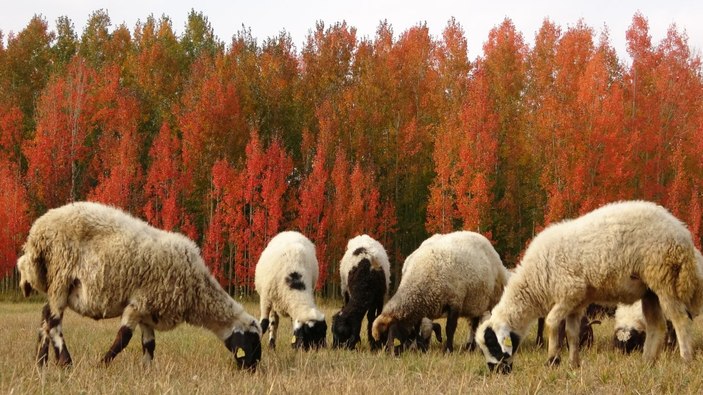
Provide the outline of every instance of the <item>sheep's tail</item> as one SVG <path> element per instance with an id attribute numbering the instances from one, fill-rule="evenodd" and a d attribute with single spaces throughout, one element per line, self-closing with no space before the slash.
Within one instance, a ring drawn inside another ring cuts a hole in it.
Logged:
<path id="1" fill-rule="evenodd" d="M 679 268 L 677 276 L 674 280 L 675 292 L 679 299 L 686 302 L 692 302 L 696 293 L 699 289 L 701 284 L 700 274 L 698 268 L 697 259 L 694 248 L 692 248 L 687 250 L 680 255 L 680 263 L 678 264 Z"/>
<path id="2" fill-rule="evenodd" d="M 379 271 L 383 270 L 382 266 L 379 260 L 373 255 L 371 255 L 370 258 L 370 266 L 371 270 L 378 271 Z"/>

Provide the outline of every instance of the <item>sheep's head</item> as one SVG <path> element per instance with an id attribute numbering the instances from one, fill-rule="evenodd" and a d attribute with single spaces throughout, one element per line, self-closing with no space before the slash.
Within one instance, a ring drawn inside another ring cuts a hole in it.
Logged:
<path id="1" fill-rule="evenodd" d="M 354 324 L 350 318 L 341 311 L 340 311 L 333 315 L 332 322 L 333 348 L 345 347 L 349 349 L 354 349 L 356 345 L 360 340 L 359 334 L 360 328 L 359 324 Z"/>
<path id="2" fill-rule="evenodd" d="M 234 355 L 237 366 L 240 368 L 254 371 L 261 358 L 262 353 L 261 346 L 261 336 L 262 332 L 259 323 L 252 317 L 247 327 L 235 329 L 229 337 L 225 341 L 225 345 Z"/>
<path id="3" fill-rule="evenodd" d="M 24 297 L 29 297 L 33 288 L 32 283 L 36 281 L 35 275 L 35 271 L 30 267 L 29 260 L 26 255 L 22 255 L 17 262 L 17 267 L 20 274 L 20 279 L 19 286 L 23 293 Z"/>
<path id="4" fill-rule="evenodd" d="M 326 335 L 327 325 L 323 315 L 322 318 L 311 320 L 304 322 L 295 321 L 292 344 L 293 348 L 306 350 L 326 347 Z"/>
<path id="5" fill-rule="evenodd" d="M 507 325 L 493 323 L 490 319 L 479 326 L 476 335 L 476 341 L 485 356 L 489 370 L 496 371 L 506 374 L 512 372 L 512 360 L 514 353 L 519 348 L 520 338 L 516 333 L 511 331 Z"/>
<path id="6" fill-rule="evenodd" d="M 376 341 L 385 339 L 387 351 L 399 355 L 404 349 L 409 348 L 418 340 L 419 325 L 405 324 L 386 314 L 382 314 L 376 318 L 373 324 L 372 331 L 372 335 Z"/>
<path id="7" fill-rule="evenodd" d="M 616 328 L 613 338 L 613 346 L 625 353 L 630 353 L 636 350 L 640 350 L 643 348 L 646 337 L 646 332 L 631 328 Z"/>

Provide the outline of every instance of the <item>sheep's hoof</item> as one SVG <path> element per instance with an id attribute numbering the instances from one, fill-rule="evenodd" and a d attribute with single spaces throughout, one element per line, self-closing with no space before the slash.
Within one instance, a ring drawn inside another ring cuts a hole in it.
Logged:
<path id="1" fill-rule="evenodd" d="M 453 345 L 449 345 L 445 346 L 443 351 L 444 351 L 445 354 L 449 354 L 453 352 Z"/>
<path id="2" fill-rule="evenodd" d="M 559 356 L 549 357 L 545 365 L 550 367 L 554 367 L 559 366 L 561 361 Z"/>
<path id="3" fill-rule="evenodd" d="M 474 351 L 476 349 L 476 345 L 475 341 L 473 341 L 468 343 L 463 347 L 464 352 L 465 351 L 471 352 Z"/>
<path id="4" fill-rule="evenodd" d="M 270 350 L 275 350 L 276 342 L 275 344 L 275 339 L 270 339 L 269 341 L 269 345 L 268 345 Z"/>

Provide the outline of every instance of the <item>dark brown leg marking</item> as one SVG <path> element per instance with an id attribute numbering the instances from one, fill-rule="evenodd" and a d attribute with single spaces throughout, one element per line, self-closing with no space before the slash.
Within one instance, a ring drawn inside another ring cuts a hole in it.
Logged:
<path id="1" fill-rule="evenodd" d="M 152 339 L 142 344 L 143 346 L 143 353 L 149 355 L 150 359 L 153 359 L 154 355 L 155 347 L 155 339 Z"/>
<path id="2" fill-rule="evenodd" d="M 131 339 L 133 333 L 131 329 L 126 326 L 121 326 L 117 334 L 116 338 L 112 345 L 110 349 L 103 358 L 103 363 L 107 364 L 111 362 L 115 357 L 118 354 L 126 347 Z"/>

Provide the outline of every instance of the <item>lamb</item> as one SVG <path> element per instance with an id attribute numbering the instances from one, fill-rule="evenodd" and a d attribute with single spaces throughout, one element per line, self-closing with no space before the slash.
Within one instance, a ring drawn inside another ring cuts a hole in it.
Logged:
<path id="1" fill-rule="evenodd" d="M 481 317 L 490 310 L 499 299 L 508 278 L 508 274 L 497 253 L 487 239 L 478 233 L 462 231 L 436 237 L 432 242 L 424 243 L 406 259 L 404 266 L 405 271 L 397 292 L 384 307 L 382 313 L 373 323 L 372 332 L 373 337 L 378 340 L 387 334 L 387 349 L 399 353 L 404 345 L 415 335 L 423 316 L 433 320 L 447 313 L 445 352 L 453 352 L 453 339 L 459 316 L 468 317 L 473 327 L 477 326 Z M 473 344 L 473 331 L 469 334 L 468 345 Z"/>
<path id="2" fill-rule="evenodd" d="M 121 325 L 114 342 L 101 361 L 107 365 L 127 346 L 136 327 L 141 329 L 144 361 L 150 363 L 154 356 L 155 342 L 154 330 L 169 330 L 183 322 L 207 328 L 220 338 L 234 355 L 238 367 L 254 370 L 261 357 L 261 329 L 257 321 L 226 293 L 205 266 L 195 243 L 183 235 L 160 230 L 116 208 L 92 202 L 77 202 L 50 210 L 35 221 L 31 228 L 17 265 L 20 276 L 20 287 L 26 297 L 33 289 L 47 294 L 48 302 L 43 308 L 37 361 L 41 367 L 47 363 L 49 345 L 51 341 L 59 366 L 71 365 L 72 361 L 63 337 L 61 322 L 65 309 L 69 308 L 81 315 L 98 320 L 121 316 Z"/>
<path id="3" fill-rule="evenodd" d="M 626 353 L 630 353 L 636 350 L 642 349 L 644 345 L 646 336 L 646 323 L 644 315 L 642 311 L 642 302 L 639 300 L 632 304 L 618 304 L 615 315 L 615 324 L 613 340 L 614 347 Z"/>
<path id="4" fill-rule="evenodd" d="M 647 327 L 642 309 L 642 304 L 640 299 L 632 304 L 618 304 L 615 314 L 615 323 L 613 339 L 613 346 L 624 353 L 628 354 L 634 351 L 643 349 L 646 337 L 646 331 Z M 673 350 L 676 346 L 676 334 L 673 328 L 671 321 L 667 320 L 666 325 L 666 336 L 665 345 L 666 349 Z"/>
<path id="5" fill-rule="evenodd" d="M 372 351 L 381 347 L 381 342 L 374 340 L 371 335 L 371 326 L 374 320 L 381 311 L 390 283 L 390 264 L 385 250 L 381 244 L 369 236 L 364 234 L 353 238 L 348 241 L 346 251 L 340 263 L 340 269 L 341 289 L 344 301 L 342 309 L 333 316 L 332 324 L 333 342 L 333 348 L 344 346 L 350 349 L 354 349 L 360 340 L 361 323 L 365 314 L 367 318 L 367 331 Z"/>
<path id="6" fill-rule="evenodd" d="M 485 356 L 489 369 L 509 373 L 512 369 L 512 358 L 530 322 L 544 314 L 549 328 L 548 364 L 553 365 L 559 364 L 558 323 L 565 318 L 570 360 L 572 367 L 580 366 L 578 340 L 579 321 L 590 303 L 632 303 L 642 298 L 649 333 L 644 348 L 644 356 L 647 361 L 655 361 L 659 354 L 663 340 L 665 323 L 662 313 L 671 319 L 677 334 L 681 357 L 687 361 L 692 360 L 691 329 L 687 313 L 697 313 L 702 303 L 701 279 L 703 272 L 696 264 L 695 251 L 690 233 L 682 223 L 661 206 L 645 201 L 628 201 L 608 204 L 581 217 L 549 226 L 535 237 L 526 250 L 521 263 L 501 299 L 492 312 L 492 316 L 479 327 L 477 341 Z"/>
<path id="7" fill-rule="evenodd" d="M 423 352 L 428 350 L 430 345 L 431 339 L 433 333 L 439 343 L 442 343 L 441 327 L 439 323 L 436 323 L 426 317 L 423 317 L 417 329 L 417 337 L 416 346 Z"/>
<path id="8" fill-rule="evenodd" d="M 264 334 L 270 324 L 271 329 L 268 347 L 274 349 L 280 315 L 292 317 L 293 322 L 293 347 L 306 350 L 326 346 L 326 334 L 327 326 L 324 314 L 316 307 L 313 291 L 318 279 L 318 264 L 314 244 L 302 234 L 294 231 L 284 231 L 273 237 L 260 256 L 255 272 L 255 288 L 260 297 L 261 324 Z"/>

